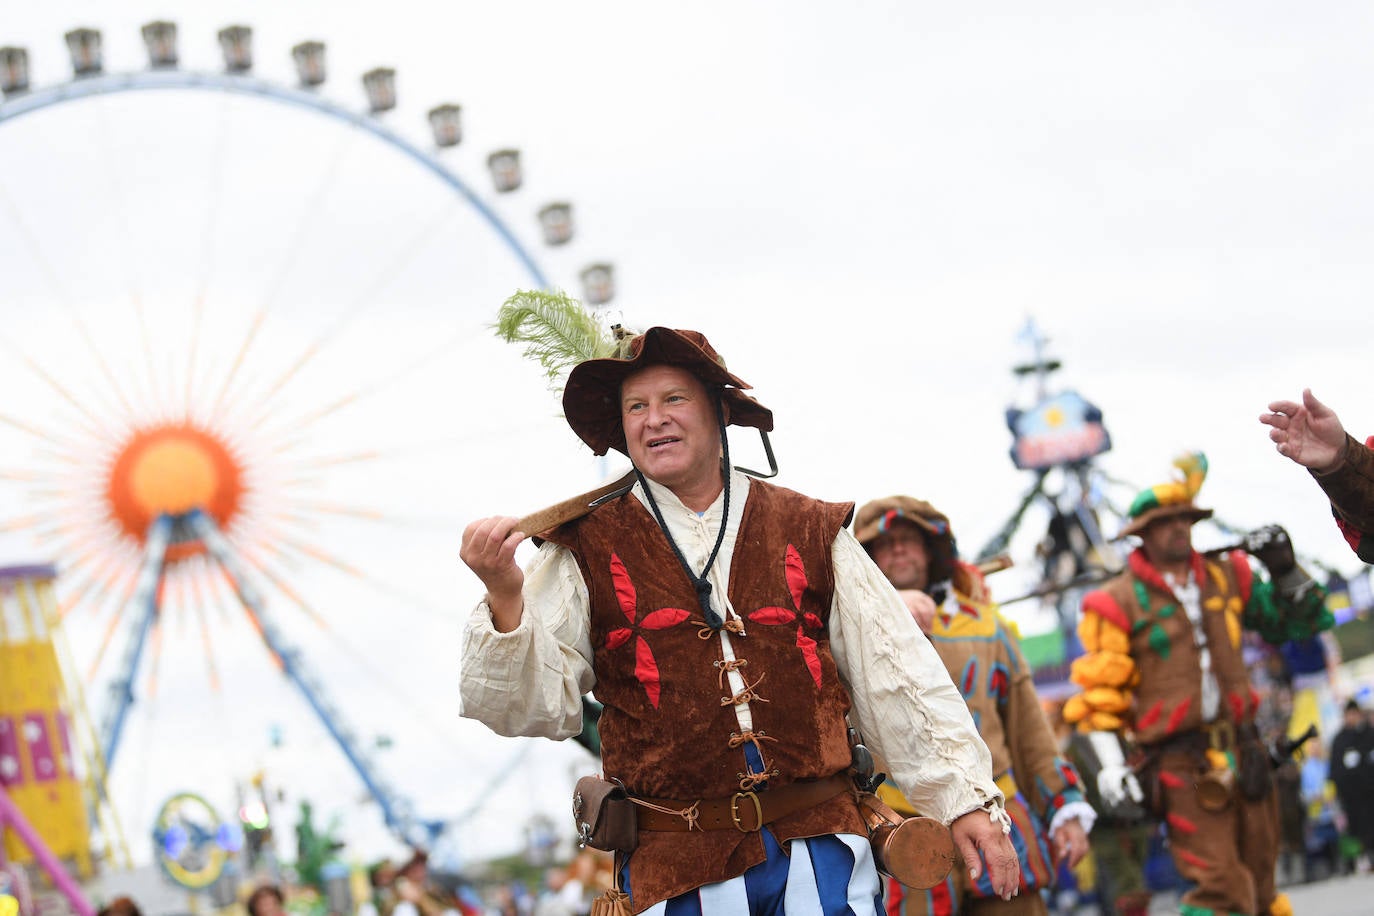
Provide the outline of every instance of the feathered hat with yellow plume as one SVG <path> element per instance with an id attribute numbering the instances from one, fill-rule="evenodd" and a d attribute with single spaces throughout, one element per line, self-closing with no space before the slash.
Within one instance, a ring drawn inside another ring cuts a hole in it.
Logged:
<path id="1" fill-rule="evenodd" d="M 1213 516 L 1213 510 L 1197 507 L 1193 501 L 1208 473 L 1208 461 L 1202 452 L 1184 453 L 1173 461 L 1173 466 L 1182 473 L 1182 478 L 1148 488 L 1140 492 L 1133 501 L 1128 511 L 1130 520 L 1117 537 L 1122 538 L 1140 534 L 1152 523 L 1163 518 L 1184 515 L 1194 522 Z"/>

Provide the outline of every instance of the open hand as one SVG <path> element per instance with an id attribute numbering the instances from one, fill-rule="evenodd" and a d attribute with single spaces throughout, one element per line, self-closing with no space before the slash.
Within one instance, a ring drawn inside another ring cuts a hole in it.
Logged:
<path id="1" fill-rule="evenodd" d="M 1270 412 L 1259 417 L 1260 422 L 1271 427 L 1269 435 L 1278 452 L 1301 466 L 1320 472 L 1327 472 L 1337 469 L 1342 464 L 1346 433 L 1336 414 L 1328 407 L 1313 396 L 1310 389 L 1304 389 L 1301 404 L 1285 400 L 1271 402 L 1268 406 Z"/>

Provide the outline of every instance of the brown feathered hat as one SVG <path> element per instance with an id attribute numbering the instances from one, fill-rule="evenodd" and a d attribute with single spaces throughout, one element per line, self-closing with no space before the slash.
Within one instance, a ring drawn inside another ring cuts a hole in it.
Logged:
<path id="1" fill-rule="evenodd" d="M 599 456 L 613 448 L 628 455 L 621 412 L 620 391 L 622 382 L 636 371 L 660 364 L 680 367 L 692 373 L 709 388 L 718 390 L 729 410 L 729 424 L 769 431 L 773 428 L 772 412 L 742 390 L 751 387 L 726 369 L 724 361 L 700 332 L 654 327 L 628 341 L 627 358 L 612 357 L 582 361 L 571 370 L 563 393 L 563 410 L 570 427 Z"/>

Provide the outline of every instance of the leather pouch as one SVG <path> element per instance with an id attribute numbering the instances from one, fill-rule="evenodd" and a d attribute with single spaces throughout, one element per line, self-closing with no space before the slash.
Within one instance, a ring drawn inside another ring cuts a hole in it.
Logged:
<path id="1" fill-rule="evenodd" d="M 636 807 L 621 784 L 597 776 L 585 776 L 577 781 L 573 801 L 573 815 L 580 846 L 588 846 L 605 851 L 632 852 L 638 844 Z"/>

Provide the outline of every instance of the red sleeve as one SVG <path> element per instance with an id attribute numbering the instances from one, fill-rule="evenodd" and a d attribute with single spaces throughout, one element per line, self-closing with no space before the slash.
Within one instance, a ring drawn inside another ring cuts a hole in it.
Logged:
<path id="1" fill-rule="evenodd" d="M 1117 626 L 1124 632 L 1130 633 L 1130 623 L 1124 611 L 1113 597 L 1105 591 L 1091 591 L 1083 598 L 1082 607 L 1083 612 L 1093 612 L 1103 619 Z"/>
<path id="2" fill-rule="evenodd" d="M 1247 555 L 1242 550 L 1235 550 L 1230 553 L 1229 557 L 1235 572 L 1242 602 L 1248 603 L 1251 597 L 1253 582 L 1253 570 L 1249 563 Z"/>

